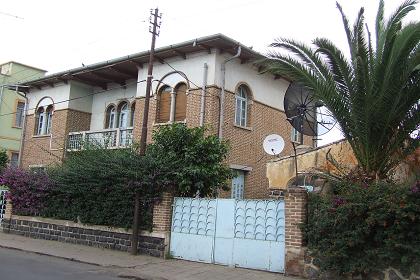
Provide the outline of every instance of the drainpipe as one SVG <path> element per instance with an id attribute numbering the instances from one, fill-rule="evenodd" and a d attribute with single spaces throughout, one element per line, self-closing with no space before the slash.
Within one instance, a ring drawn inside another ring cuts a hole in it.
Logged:
<path id="1" fill-rule="evenodd" d="M 2 99 L 3 95 L 4 85 L 2 85 L 0 91 L 0 110 L 1 108 Z"/>
<path id="2" fill-rule="evenodd" d="M 238 49 L 236 55 L 225 60 L 221 65 L 221 72 L 222 76 L 221 87 L 220 102 L 219 121 L 219 139 L 223 139 L 223 133 L 224 113 L 225 91 L 225 81 L 226 67 L 226 63 L 240 56 L 241 52 L 241 46 L 238 46 Z"/>
<path id="3" fill-rule="evenodd" d="M 18 91 L 19 87 L 18 85 L 15 85 L 16 89 L 15 90 L 16 93 L 25 99 L 24 111 L 22 128 L 21 135 L 19 151 L 18 163 L 18 167 L 21 167 L 21 163 L 23 147 L 24 139 L 26 128 L 26 120 L 28 101 L 28 96 L 27 98 L 26 94 L 22 94 L 22 93 Z M 27 87 L 25 86 L 20 86 L 23 87 Z"/>
<path id="4" fill-rule="evenodd" d="M 170 123 L 174 123 L 175 117 L 175 107 L 176 103 L 175 105 L 176 100 L 175 97 L 175 90 L 172 86 L 171 90 L 170 95 L 171 93 L 171 99 L 170 116 Z"/>
<path id="5" fill-rule="evenodd" d="M 204 125 L 205 109 L 205 97 L 207 81 L 208 66 L 207 63 L 204 63 L 203 78 L 202 91 L 201 98 L 200 117 L 200 126 L 202 126 Z"/>

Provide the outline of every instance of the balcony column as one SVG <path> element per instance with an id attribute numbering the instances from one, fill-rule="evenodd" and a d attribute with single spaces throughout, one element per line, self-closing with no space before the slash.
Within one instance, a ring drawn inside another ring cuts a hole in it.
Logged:
<path id="1" fill-rule="evenodd" d="M 176 102 L 175 104 L 176 100 L 175 89 L 173 88 L 171 88 L 171 99 L 170 116 L 170 123 L 174 123 L 175 117 L 175 108 Z"/>
<path id="2" fill-rule="evenodd" d="M 120 145 L 121 136 L 121 132 L 120 128 L 117 128 L 116 131 L 116 140 L 115 147 L 119 147 Z"/>

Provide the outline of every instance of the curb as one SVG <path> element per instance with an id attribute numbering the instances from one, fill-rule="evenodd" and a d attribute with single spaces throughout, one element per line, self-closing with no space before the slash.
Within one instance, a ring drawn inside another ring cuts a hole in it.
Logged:
<path id="1" fill-rule="evenodd" d="M 13 250 L 30 253 L 34 253 L 34 254 L 46 256 L 53 257 L 57 258 L 71 261 L 79 263 L 97 266 L 102 267 L 108 267 L 103 265 L 95 263 L 84 261 L 73 258 L 66 257 L 40 252 L 27 250 L 19 248 L 12 247 L 3 245 L 0 244 L 0 248 L 8 249 Z"/>

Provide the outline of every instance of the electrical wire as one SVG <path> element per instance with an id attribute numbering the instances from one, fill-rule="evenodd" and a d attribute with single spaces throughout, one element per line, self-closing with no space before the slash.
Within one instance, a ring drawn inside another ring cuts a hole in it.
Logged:
<path id="1" fill-rule="evenodd" d="M 88 95 L 71 98 L 68 99 L 55 102 L 54 102 L 50 105 L 55 105 L 72 101 L 92 96 L 98 94 L 121 88 L 126 87 L 130 85 L 137 84 L 142 82 L 146 82 L 146 80 L 140 80 L 142 81 L 138 81 L 115 87 L 108 89 L 95 92 L 88 94 Z M 31 110 L 35 110 L 36 108 L 35 106 L 34 108 L 30 108 L 26 109 L 26 113 Z M 3 116 L 9 115 L 14 113 L 7 113 L 3 114 L 0 114 L 0 117 Z"/>
<path id="2" fill-rule="evenodd" d="M 55 101 L 52 105 L 60 104 L 63 103 L 75 100 L 89 97 L 94 95 L 121 88 L 128 86 L 128 85 L 137 84 L 141 82 L 145 82 L 147 80 L 143 80 L 135 82 L 129 83 L 128 83 L 124 85 L 96 92 L 83 96 L 81 96 L 64 100 L 56 102 Z M 198 89 L 203 88 L 199 86 L 195 83 L 187 78 L 184 77 L 188 82 L 194 85 Z M 177 72 L 181 71 L 177 70 L 171 65 L 168 62 L 164 61 L 166 64 Z M 200 96 L 201 96 L 201 93 L 197 93 L 191 92 L 189 94 Z M 0 114 L 0 117 L 12 114 L 14 113 L 3 113 L 5 114 Z M 33 108 L 29 108 L 25 111 L 35 110 L 37 108 L 35 107 Z M 204 97 L 206 98 L 210 98 L 213 96 L 207 96 Z M 211 94 L 209 91 L 205 90 L 206 93 Z M 156 82 L 159 80 L 154 80 L 152 81 Z M 168 85 L 164 83 L 163 83 L 163 85 Z"/>

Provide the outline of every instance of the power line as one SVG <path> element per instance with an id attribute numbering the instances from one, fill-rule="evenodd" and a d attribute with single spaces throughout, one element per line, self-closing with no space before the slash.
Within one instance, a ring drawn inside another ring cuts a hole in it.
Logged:
<path id="1" fill-rule="evenodd" d="M 12 17 L 18 19 L 24 20 L 25 19 L 21 17 L 16 15 L 4 12 L 1 12 L 0 10 L 0 14 L 6 16 Z"/>
<path id="2" fill-rule="evenodd" d="M 147 81 L 145 80 L 140 80 L 142 81 L 138 81 L 115 87 L 109 89 L 103 90 L 89 94 L 88 95 L 71 98 L 65 100 L 57 101 L 59 102 L 54 102 L 50 105 L 55 105 L 63 103 L 88 97 L 98 94 L 121 88 L 125 87 L 129 85 L 136 84 Z M 35 107 L 33 108 L 29 108 L 25 111 L 25 115 L 28 111 L 32 110 L 34 110 L 37 108 Z M 3 114 L 0 114 L 0 118 L 2 116 L 10 115 L 15 113 L 7 113 Z"/>

